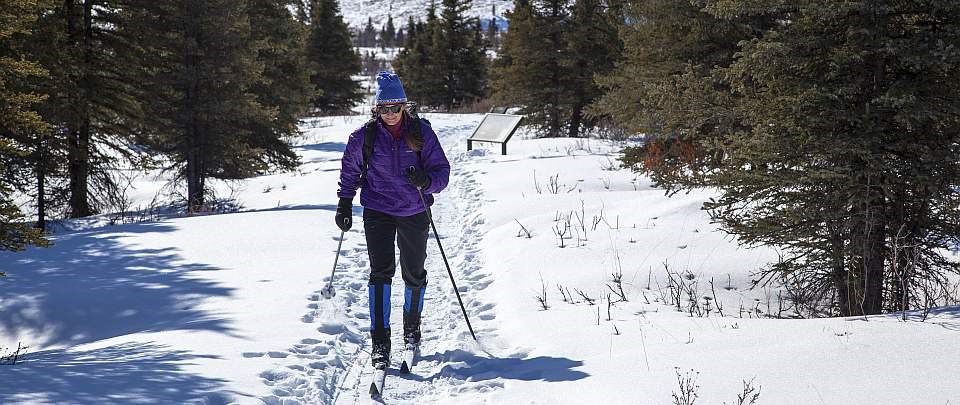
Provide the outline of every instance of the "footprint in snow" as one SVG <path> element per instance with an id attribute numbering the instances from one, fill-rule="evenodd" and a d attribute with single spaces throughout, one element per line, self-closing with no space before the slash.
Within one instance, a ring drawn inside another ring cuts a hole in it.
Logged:
<path id="1" fill-rule="evenodd" d="M 288 371 L 275 369 L 273 370 L 264 371 L 258 375 L 269 383 L 272 383 L 286 378 L 292 374 Z"/>
<path id="2" fill-rule="evenodd" d="M 316 329 L 319 331 L 319 332 L 332 335 L 336 335 L 341 333 L 345 331 L 345 328 L 343 324 L 335 323 L 325 323 Z"/>

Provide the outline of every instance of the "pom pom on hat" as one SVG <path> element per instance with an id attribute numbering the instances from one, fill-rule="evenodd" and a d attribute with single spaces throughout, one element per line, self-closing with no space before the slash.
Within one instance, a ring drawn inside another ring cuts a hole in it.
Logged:
<path id="1" fill-rule="evenodd" d="M 383 71 L 378 73 L 377 78 L 376 105 L 385 104 L 403 103 L 407 102 L 405 92 L 399 77 L 395 73 Z"/>

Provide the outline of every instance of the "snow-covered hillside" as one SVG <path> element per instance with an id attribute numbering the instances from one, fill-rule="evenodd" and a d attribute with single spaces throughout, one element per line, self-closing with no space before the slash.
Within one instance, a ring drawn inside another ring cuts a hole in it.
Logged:
<path id="1" fill-rule="evenodd" d="M 960 361 L 960 308 L 940 308 L 924 323 L 912 314 L 906 322 L 892 315 L 841 319 L 770 319 L 791 314 L 772 289 L 747 290 L 751 273 L 777 256 L 769 249 L 745 249 L 714 229 L 699 205 L 712 194 L 702 191 L 667 198 L 645 178 L 615 167 L 618 144 L 599 140 L 513 138 L 504 157 L 494 150 L 465 151 L 465 141 L 483 115 L 430 114 L 453 167 L 449 187 L 438 195 L 433 217 L 479 342 L 471 340 L 433 236 L 428 243 L 429 282 L 424 313 L 422 359 L 410 375 L 388 375 L 384 403 L 670 404 L 685 387 L 698 394 L 697 404 L 736 404 L 747 380 L 762 404 L 942 404 L 960 401 L 960 385 L 952 372 Z M 297 150 L 304 164 L 295 172 L 258 177 L 217 191 L 220 196 L 234 195 L 242 210 L 229 214 L 159 219 L 115 225 L 87 221 L 52 237 L 54 247 L 0 255 L 0 269 L 10 276 L 0 282 L 0 347 L 31 346 L 22 364 L 0 366 L 0 403 L 136 403 L 351 404 L 368 402 L 369 362 L 366 253 L 359 206 L 340 250 L 333 300 L 319 296 L 332 270 L 340 233 L 333 223 L 340 158 L 348 133 L 367 119 L 357 116 L 309 120 Z M 135 181 L 134 206 L 148 203 L 167 179 L 154 173 Z M 684 295 L 678 312 L 669 277 L 701 305 L 693 315 Z M 401 325 L 402 280 L 395 278 L 393 324 Z"/>
<path id="2" fill-rule="evenodd" d="M 341 12 L 346 23 L 354 28 L 363 28 L 370 18 L 376 29 L 380 29 L 386 23 L 388 16 L 392 15 L 397 28 L 405 28 L 409 17 L 413 16 L 414 20 L 425 18 L 427 8 L 432 3 L 436 4 L 439 13 L 441 2 L 433 0 L 411 0 L 403 1 L 381 0 L 342 0 L 340 4 Z M 473 17 L 479 17 L 483 20 L 488 20 L 496 16 L 502 20 L 504 13 L 512 9 L 513 5 L 512 0 L 472 0 L 472 6 L 466 15 Z"/>

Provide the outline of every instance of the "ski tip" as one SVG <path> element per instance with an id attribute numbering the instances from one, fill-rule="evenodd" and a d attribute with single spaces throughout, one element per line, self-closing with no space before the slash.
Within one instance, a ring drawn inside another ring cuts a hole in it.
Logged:
<path id="1" fill-rule="evenodd" d="M 386 369 L 378 369 L 374 372 L 373 379 L 370 385 L 369 392 L 372 399 L 379 401 L 382 397 L 385 381 L 386 373 Z"/>

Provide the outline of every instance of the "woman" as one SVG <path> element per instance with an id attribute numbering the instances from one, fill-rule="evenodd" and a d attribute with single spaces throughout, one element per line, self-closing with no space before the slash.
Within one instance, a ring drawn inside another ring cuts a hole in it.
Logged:
<path id="1" fill-rule="evenodd" d="M 433 204 L 432 194 L 442 191 L 448 184 L 450 168 L 448 161 L 429 122 L 412 116 L 406 110 L 407 99 L 399 76 L 389 72 L 380 72 L 378 76 L 374 119 L 351 134 L 344 152 L 338 193 L 339 203 L 335 218 L 340 230 L 347 231 L 352 227 L 352 200 L 360 187 L 360 203 L 363 207 L 363 221 L 371 270 L 368 284 L 372 347 L 372 366 L 382 371 L 389 365 L 390 343 L 390 302 L 391 282 L 396 270 L 394 245 L 399 246 L 401 271 L 405 287 L 403 314 L 405 349 L 416 353 L 420 340 L 420 320 L 427 277 L 424 267 L 430 222 L 426 208 Z M 372 146 L 367 144 L 366 139 L 372 140 Z"/>

